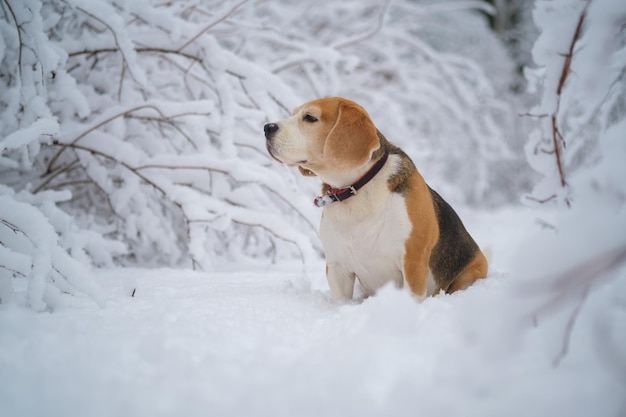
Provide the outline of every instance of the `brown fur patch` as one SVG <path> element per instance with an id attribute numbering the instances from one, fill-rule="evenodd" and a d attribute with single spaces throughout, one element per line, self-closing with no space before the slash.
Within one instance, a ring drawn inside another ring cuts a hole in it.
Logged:
<path id="1" fill-rule="evenodd" d="M 370 160 L 374 151 L 380 146 L 376 128 L 365 110 L 355 103 L 346 100 L 340 99 L 337 106 L 337 114 L 334 126 L 325 139 L 323 150 L 323 157 L 327 164 L 331 165 L 339 171 L 346 171 L 361 166 Z"/>
<path id="2" fill-rule="evenodd" d="M 486 278 L 488 270 L 488 263 L 484 255 L 481 251 L 478 251 L 472 261 L 465 267 L 445 292 L 451 293 L 458 290 L 464 290 L 477 280 Z"/>
<path id="3" fill-rule="evenodd" d="M 420 297 L 426 296 L 427 291 L 429 268 L 429 261 L 432 251 L 438 240 L 439 236 L 438 224 L 432 201 L 429 197 L 428 187 L 417 170 L 413 167 L 413 173 L 406 179 L 398 180 L 398 184 L 402 184 L 403 194 L 405 195 L 407 211 L 412 225 L 412 230 L 405 244 L 404 275 L 406 282 L 414 294 Z"/>

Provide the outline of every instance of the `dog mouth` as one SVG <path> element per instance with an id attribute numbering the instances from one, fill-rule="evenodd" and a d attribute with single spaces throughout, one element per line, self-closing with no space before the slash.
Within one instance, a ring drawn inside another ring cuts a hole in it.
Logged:
<path id="1" fill-rule="evenodd" d="M 283 163 L 283 161 L 279 159 L 277 151 L 273 148 L 272 144 L 268 141 L 266 143 L 266 147 L 269 154 L 274 160 L 280 163 Z"/>
<path id="2" fill-rule="evenodd" d="M 271 142 L 269 141 L 267 142 L 266 143 L 266 147 L 269 154 L 274 160 L 282 164 L 284 164 L 288 166 L 296 166 L 300 165 L 300 166 L 305 164 L 309 161 L 305 159 L 296 161 L 297 162 L 292 162 L 285 160 L 284 161 L 284 156 L 281 160 L 281 158 L 278 151 L 273 147 Z"/>

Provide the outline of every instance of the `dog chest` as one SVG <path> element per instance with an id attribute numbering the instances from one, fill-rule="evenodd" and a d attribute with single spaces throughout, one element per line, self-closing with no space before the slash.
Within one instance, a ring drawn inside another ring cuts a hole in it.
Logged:
<path id="1" fill-rule="evenodd" d="M 402 269 L 406 241 L 412 228 L 407 212 L 404 199 L 400 194 L 389 193 L 383 198 L 375 201 L 380 204 L 367 206 L 367 197 L 360 201 L 355 197 L 342 203 L 335 203 L 325 207 L 320 229 L 320 235 L 325 251 L 328 264 L 340 265 L 342 269 L 356 274 L 362 286 L 367 292 L 371 293 L 388 282 L 392 281 L 402 286 Z"/>

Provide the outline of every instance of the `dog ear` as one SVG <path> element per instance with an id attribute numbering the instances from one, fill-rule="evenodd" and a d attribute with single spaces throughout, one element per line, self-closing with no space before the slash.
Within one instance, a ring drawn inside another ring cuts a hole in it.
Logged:
<path id="1" fill-rule="evenodd" d="M 343 100 L 339 102 L 336 123 L 326 138 L 323 151 L 324 159 L 338 171 L 346 171 L 365 164 L 371 159 L 372 155 L 380 146 L 377 130 L 366 111 L 356 103 Z"/>
<path id="2" fill-rule="evenodd" d="M 298 168 L 300 172 L 303 176 L 316 176 L 316 174 L 310 170 L 307 169 L 302 167 L 303 166 L 298 166 Z"/>

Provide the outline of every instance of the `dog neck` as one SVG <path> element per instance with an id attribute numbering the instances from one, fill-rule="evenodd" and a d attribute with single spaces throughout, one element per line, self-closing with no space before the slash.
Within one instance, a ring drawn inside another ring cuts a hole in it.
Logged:
<path id="1" fill-rule="evenodd" d="M 323 207 L 334 202 L 341 202 L 357 194 L 358 190 L 360 189 L 373 179 L 380 171 L 384 166 L 387 161 L 389 154 L 389 148 L 384 146 L 383 154 L 361 178 L 349 186 L 341 188 L 336 188 L 324 183 L 323 186 L 323 194 L 319 196 L 314 200 L 314 204 L 318 207 Z"/>

